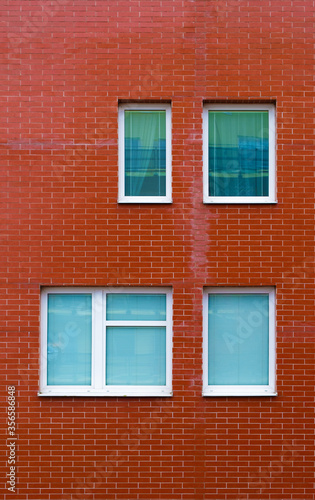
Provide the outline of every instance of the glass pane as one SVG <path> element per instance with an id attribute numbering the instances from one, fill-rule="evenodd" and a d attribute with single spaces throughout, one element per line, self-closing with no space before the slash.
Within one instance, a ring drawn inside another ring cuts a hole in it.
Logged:
<path id="1" fill-rule="evenodd" d="M 161 111 L 137 110 L 139 111 L 125 111 L 125 196 L 165 196 L 166 192 L 166 111 Z"/>
<path id="2" fill-rule="evenodd" d="M 269 124 L 268 111 L 209 111 L 209 196 L 268 196 L 269 190 Z"/>
<path id="3" fill-rule="evenodd" d="M 47 373 L 48 385 L 91 385 L 91 351 L 92 329 L 92 300 L 91 295 L 85 294 L 49 294 L 48 299 L 48 320 Z"/>
<path id="4" fill-rule="evenodd" d="M 209 385 L 267 385 L 269 378 L 269 298 L 267 294 L 210 294 L 209 299 Z"/>
<path id="5" fill-rule="evenodd" d="M 166 331 L 164 327 L 108 327 L 106 337 L 106 385 L 166 385 Z"/>
<path id="6" fill-rule="evenodd" d="M 145 321 L 149 320 L 156 321 L 166 321 L 166 294 L 107 294 L 106 311 L 106 320 L 141 320 Z"/>

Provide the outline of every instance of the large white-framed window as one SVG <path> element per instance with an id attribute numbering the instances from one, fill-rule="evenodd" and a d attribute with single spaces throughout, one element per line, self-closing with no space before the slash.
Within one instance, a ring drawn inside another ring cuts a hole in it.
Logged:
<path id="1" fill-rule="evenodd" d="M 170 289 L 162 288 L 109 288 L 61 288 L 43 288 L 41 295 L 41 370 L 40 395 L 89 396 L 172 396 L 172 294 Z"/>
<path id="2" fill-rule="evenodd" d="M 203 151 L 204 173 L 204 203 L 276 203 L 276 129 L 275 106 L 271 104 L 253 104 L 208 104 L 204 106 L 203 121 Z"/>
<path id="3" fill-rule="evenodd" d="M 275 368 L 276 364 L 275 317 L 275 289 L 271 287 L 212 287 L 204 289 L 203 306 L 204 315 L 203 320 L 204 339 L 203 360 L 203 396 L 276 396 Z"/>
<path id="4" fill-rule="evenodd" d="M 163 103 L 128 103 L 119 106 L 118 126 L 119 144 L 119 203 L 172 203 L 171 182 L 171 163 L 172 159 L 171 146 L 171 105 Z"/>

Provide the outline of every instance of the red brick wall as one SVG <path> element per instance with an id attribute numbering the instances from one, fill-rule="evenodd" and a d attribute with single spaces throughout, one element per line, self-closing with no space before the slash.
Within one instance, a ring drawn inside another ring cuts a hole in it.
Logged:
<path id="1" fill-rule="evenodd" d="M 258 0 L 89 1 L 59 0 L 2 0 L 0 29 L 2 50 L 1 81 L 1 276 L 1 402 L 5 409 L 7 385 L 16 386 L 17 420 L 17 493 L 10 493 L 5 485 L 8 468 L 6 452 L 1 457 L 2 498 L 40 499 L 195 500 L 314 499 L 314 271 L 315 267 L 314 248 L 314 1 Z M 40 286 L 113 286 L 118 285 L 173 286 L 174 305 L 173 398 L 130 398 L 38 397 Z M 202 398 L 202 287 L 215 285 L 277 286 L 277 397 Z M 202 117 L 203 101 L 277 102 L 277 205 L 204 205 L 202 199 Z M 168 101 L 172 102 L 173 201 L 171 205 L 117 205 L 118 177 L 117 125 L 119 100 Z M 2 411 L 2 440 L 6 445 L 7 419 Z"/>

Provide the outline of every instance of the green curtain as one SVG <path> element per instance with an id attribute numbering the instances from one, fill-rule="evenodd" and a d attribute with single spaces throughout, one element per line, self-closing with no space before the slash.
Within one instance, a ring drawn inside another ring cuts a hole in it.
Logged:
<path id="1" fill-rule="evenodd" d="M 129 111 L 125 111 L 125 196 L 165 196 L 166 190 L 166 112 L 162 110 L 145 110 Z"/>
<path id="2" fill-rule="evenodd" d="M 269 190 L 269 124 L 268 111 L 224 111 L 209 111 L 209 196 L 268 196 Z"/>

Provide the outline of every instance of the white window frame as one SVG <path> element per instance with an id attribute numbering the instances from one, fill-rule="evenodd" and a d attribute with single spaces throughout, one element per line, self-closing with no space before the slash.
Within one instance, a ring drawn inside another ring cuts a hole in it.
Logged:
<path id="1" fill-rule="evenodd" d="M 275 306 L 276 300 L 275 289 L 272 287 L 211 287 L 204 290 L 203 301 L 203 396 L 276 396 L 276 347 Z M 212 294 L 252 294 L 265 294 L 269 296 L 269 385 L 208 385 L 208 306 L 208 297 Z"/>
<path id="2" fill-rule="evenodd" d="M 203 182 L 204 190 L 203 197 L 204 203 L 227 204 L 253 204 L 276 203 L 276 117 L 275 106 L 272 104 L 254 104 L 208 104 L 204 106 L 203 117 Z M 209 135 L 208 137 L 209 127 L 208 112 L 213 110 L 232 111 L 268 111 L 269 121 L 269 196 L 209 196 Z"/>
<path id="3" fill-rule="evenodd" d="M 118 147 L 119 169 L 119 190 L 118 203 L 172 203 L 172 150 L 171 152 L 172 144 L 171 105 L 163 103 L 159 104 L 155 103 L 131 103 L 119 105 L 118 113 Z M 125 193 L 125 110 L 133 111 L 140 110 L 152 111 L 161 110 L 166 112 L 166 192 L 165 196 L 126 196 Z"/>
<path id="4" fill-rule="evenodd" d="M 44 288 L 41 294 L 41 341 L 40 396 L 172 396 L 172 291 L 168 288 L 140 288 L 136 287 L 128 288 L 103 289 L 87 287 L 64 287 Z M 122 326 L 122 321 L 112 321 L 106 320 L 106 295 L 115 293 L 131 294 L 135 293 L 147 295 L 154 294 L 166 294 L 166 321 L 124 321 L 124 326 L 164 326 L 166 330 L 166 384 L 161 386 L 157 385 L 148 386 L 136 385 L 105 385 L 106 339 L 106 326 Z M 91 386 L 79 386 L 47 385 L 47 314 L 48 294 L 92 294 L 92 349 Z"/>

